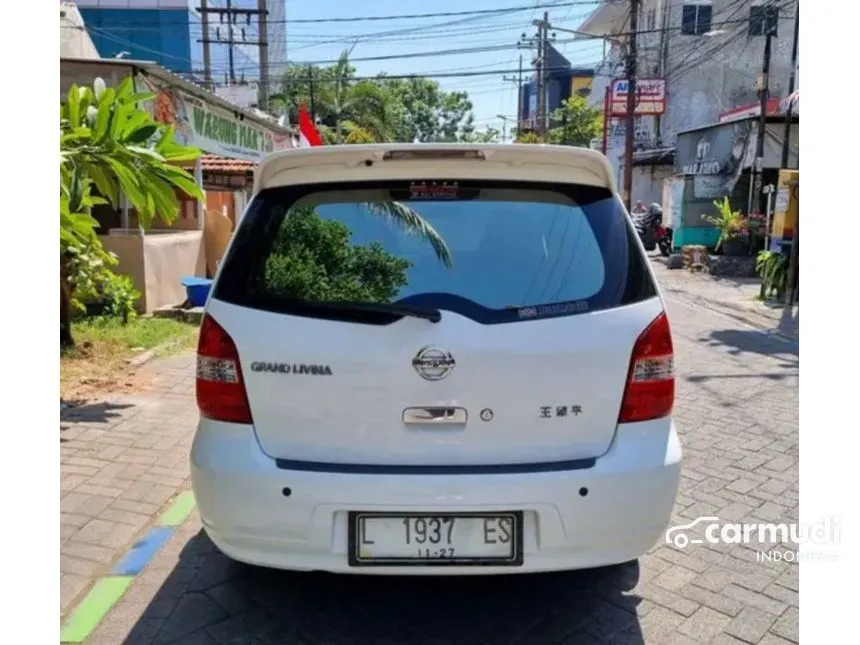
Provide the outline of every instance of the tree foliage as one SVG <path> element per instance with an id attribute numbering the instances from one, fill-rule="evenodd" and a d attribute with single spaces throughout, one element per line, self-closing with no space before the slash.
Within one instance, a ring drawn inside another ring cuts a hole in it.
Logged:
<path id="1" fill-rule="evenodd" d="M 280 91 L 271 96 L 272 108 L 287 114 L 291 122 L 295 123 L 300 104 L 313 107 L 325 143 L 366 142 L 369 137 L 373 142 L 440 142 L 465 140 L 474 130 L 472 104 L 466 92 L 445 92 L 436 81 L 426 78 L 390 79 L 382 75 L 374 79 L 358 79 L 349 60 L 352 47 L 343 52 L 335 64 L 325 67 L 289 64 L 282 78 Z M 358 129 L 360 134 L 351 134 Z"/>
<path id="2" fill-rule="evenodd" d="M 77 288 L 101 286 L 110 293 L 118 290 L 119 284 L 108 270 L 117 260 L 105 252 L 97 235 L 98 222 L 90 215 L 93 206 L 108 203 L 118 208 L 122 194 L 137 212 L 141 226 L 147 229 L 156 215 L 169 224 L 176 218 L 181 205 L 175 191 L 179 189 L 190 196 L 202 199 L 202 192 L 191 175 L 177 164 L 194 161 L 201 153 L 198 149 L 181 146 L 174 141 L 172 128 L 156 123 L 149 113 L 138 106 L 139 102 L 153 98 L 152 94 L 136 94 L 130 76 L 116 88 L 107 87 L 102 79 L 96 79 L 92 88 L 72 85 L 60 107 L 60 151 L 61 345 L 71 346 L 70 320 Z M 130 290 L 124 288 L 121 302 L 128 303 Z"/>
<path id="3" fill-rule="evenodd" d="M 352 245 L 350 241 L 351 231 L 341 222 L 320 218 L 312 207 L 292 209 L 277 233 L 272 254 L 267 259 L 265 281 L 268 290 L 281 290 L 297 298 L 320 301 L 344 300 L 352 301 L 389 302 L 396 298 L 398 291 L 407 281 L 408 261 L 391 255 L 377 241 L 367 245 Z"/>
<path id="4" fill-rule="evenodd" d="M 515 139 L 515 143 L 528 144 L 533 144 L 546 143 L 546 139 L 531 131 L 524 131 L 522 132 L 518 132 Z"/>
<path id="5" fill-rule="evenodd" d="M 539 134 L 529 130 L 518 131 L 515 138 L 515 143 L 530 143 L 534 144 L 545 143 L 557 145 L 565 145 L 581 147 L 588 147 L 591 141 L 602 136 L 603 116 L 600 110 L 590 106 L 585 98 L 578 96 L 571 96 L 557 109 L 550 114 L 550 129 L 544 134 Z"/>
<path id="6" fill-rule="evenodd" d="M 501 133 L 497 128 L 487 127 L 482 130 L 477 130 L 463 137 L 463 141 L 471 143 L 497 143 L 501 142 Z"/>
<path id="7" fill-rule="evenodd" d="M 174 143 L 172 128 L 156 123 L 148 112 L 138 107 L 138 102 L 152 98 L 152 94 L 135 94 L 131 76 L 114 89 L 107 87 L 101 79 L 96 79 L 93 88 L 72 86 L 60 108 L 60 241 L 65 244 L 90 242 L 98 223 L 88 214 L 92 206 L 107 201 L 117 208 L 122 192 L 137 211 L 142 226 L 147 229 L 157 212 L 167 223 L 175 219 L 181 205 L 174 191 L 177 187 L 190 196 L 202 198 L 202 193 L 191 175 L 176 164 L 194 161 L 200 154 L 199 150 Z M 101 197 L 93 197 L 92 190 L 95 186 Z"/>
<path id="8" fill-rule="evenodd" d="M 571 96 L 557 109 L 550 114 L 550 121 L 557 126 L 550 129 L 548 139 L 551 144 L 585 147 L 589 146 L 591 141 L 601 136 L 603 125 L 603 116 L 600 110 L 590 106 L 585 98 L 578 96 Z"/>

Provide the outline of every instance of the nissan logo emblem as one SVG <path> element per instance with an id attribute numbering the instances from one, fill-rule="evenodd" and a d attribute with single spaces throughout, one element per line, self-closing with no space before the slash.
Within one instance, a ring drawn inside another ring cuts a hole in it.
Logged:
<path id="1" fill-rule="evenodd" d="M 448 376 L 455 367 L 455 361 L 450 352 L 442 350 L 433 346 L 425 346 L 417 352 L 416 356 L 412 359 L 412 366 L 421 377 L 429 381 L 436 381 L 441 380 Z"/>

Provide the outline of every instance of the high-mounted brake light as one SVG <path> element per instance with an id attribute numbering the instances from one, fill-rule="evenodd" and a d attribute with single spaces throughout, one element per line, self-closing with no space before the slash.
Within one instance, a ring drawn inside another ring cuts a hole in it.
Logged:
<path id="1" fill-rule="evenodd" d="M 632 353 L 627 382 L 619 416 L 619 423 L 626 423 L 644 421 L 665 417 L 672 413 L 675 389 L 673 344 L 669 322 L 664 311 L 644 330 L 635 343 Z"/>
<path id="2" fill-rule="evenodd" d="M 208 313 L 202 321 L 198 344 L 196 376 L 196 394 L 198 406 L 201 416 L 217 421 L 246 424 L 253 423 L 246 391 L 244 385 L 237 348 L 231 337 Z"/>
<path id="3" fill-rule="evenodd" d="M 394 150 L 383 153 L 383 161 L 406 160 L 472 159 L 473 160 L 485 160 L 485 155 L 483 151 L 471 149 L 460 150 L 452 149 L 430 149 L 426 150 Z"/>

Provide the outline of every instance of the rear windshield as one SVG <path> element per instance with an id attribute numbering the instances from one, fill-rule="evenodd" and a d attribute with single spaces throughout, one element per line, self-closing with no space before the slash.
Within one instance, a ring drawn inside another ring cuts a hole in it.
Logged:
<path id="1" fill-rule="evenodd" d="M 318 185 L 267 189 L 256 196 L 242 221 L 221 271 L 214 295 L 217 299 L 247 307 L 306 316 L 384 324 L 392 320 L 363 313 L 352 316 L 338 307 L 313 307 L 313 303 L 393 303 L 455 312 L 485 325 L 595 311 L 636 302 L 657 294 L 619 200 L 606 189 L 586 186 L 506 182 L 432 181 Z"/>

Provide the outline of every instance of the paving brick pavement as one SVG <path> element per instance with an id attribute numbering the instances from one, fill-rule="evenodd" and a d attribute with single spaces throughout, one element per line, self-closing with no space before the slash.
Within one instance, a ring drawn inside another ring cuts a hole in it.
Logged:
<path id="1" fill-rule="evenodd" d="M 93 633 L 89 644 L 181 643 L 191 645 L 228 643 L 441 645 L 447 643 L 541 645 L 550 644 L 763 645 L 782 645 L 798 642 L 798 570 L 796 564 L 756 562 L 755 546 L 693 544 L 684 549 L 658 544 L 639 562 L 604 570 L 545 575 L 480 578 L 416 579 L 301 574 L 263 570 L 229 562 L 207 539 L 194 512 Z M 763 334 L 718 315 L 668 297 L 675 340 L 679 378 L 676 417 L 687 456 L 674 521 L 682 524 L 704 514 L 734 521 L 796 520 L 798 512 L 797 346 Z M 172 393 L 165 404 L 177 417 L 167 423 L 163 407 L 138 410 L 138 427 L 152 417 L 169 426 L 189 416 Z M 133 415 L 116 424 L 133 423 Z"/>
<path id="2" fill-rule="evenodd" d="M 61 614 L 101 575 L 150 523 L 172 496 L 187 487 L 188 471 L 187 457 L 197 412 L 193 397 L 193 354 L 186 354 L 150 363 L 144 370 L 153 377 L 152 386 L 145 392 L 132 396 L 121 396 L 61 411 L 60 430 L 61 453 Z"/>
<path id="3" fill-rule="evenodd" d="M 736 318 L 756 327 L 776 333 L 796 341 L 799 339 L 799 307 L 795 306 L 789 309 L 769 303 L 760 302 L 757 298 L 760 292 L 760 281 L 756 278 L 740 278 L 713 276 L 706 273 L 696 273 L 681 269 L 669 270 L 664 258 L 652 256 L 652 264 L 665 293 L 671 294 Z"/>

